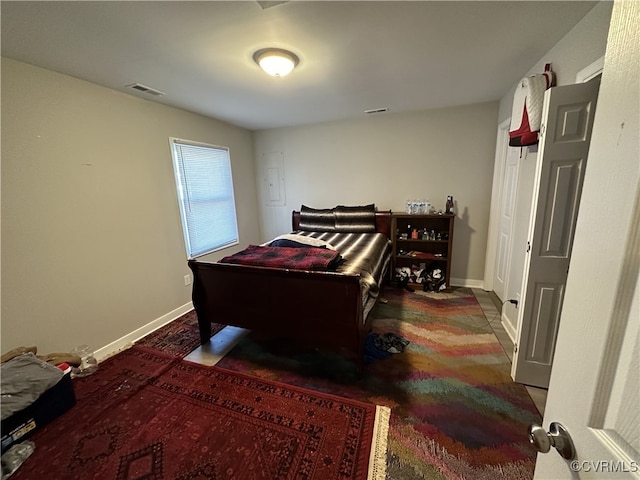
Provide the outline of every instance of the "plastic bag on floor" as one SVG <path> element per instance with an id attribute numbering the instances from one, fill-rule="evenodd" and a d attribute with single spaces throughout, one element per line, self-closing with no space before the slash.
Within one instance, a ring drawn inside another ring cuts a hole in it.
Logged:
<path id="1" fill-rule="evenodd" d="M 2 480 L 10 477 L 33 452 L 35 448 L 35 444 L 30 441 L 26 441 L 12 446 L 1 456 Z"/>

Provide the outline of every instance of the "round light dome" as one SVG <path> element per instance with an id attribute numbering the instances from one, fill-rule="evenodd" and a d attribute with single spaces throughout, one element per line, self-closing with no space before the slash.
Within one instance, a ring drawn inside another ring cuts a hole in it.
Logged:
<path id="1" fill-rule="evenodd" d="M 299 62 L 299 58 L 294 54 L 286 50 L 274 48 L 268 48 L 259 50 L 253 54 L 254 61 L 267 73 L 272 76 L 281 77 L 290 73 Z"/>

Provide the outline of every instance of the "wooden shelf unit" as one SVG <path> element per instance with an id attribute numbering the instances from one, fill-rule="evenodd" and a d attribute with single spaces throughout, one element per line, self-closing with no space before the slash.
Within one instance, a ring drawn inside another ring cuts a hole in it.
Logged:
<path id="1" fill-rule="evenodd" d="M 438 265 L 445 273 L 446 287 L 450 288 L 450 278 L 452 247 L 455 214 L 408 214 L 399 212 L 392 214 L 392 223 L 391 227 L 393 264 L 392 275 L 395 275 L 395 267 L 410 267 L 414 265 L 419 266 L 422 262 L 428 267 L 433 264 Z M 429 235 L 433 231 L 437 239 L 422 239 L 425 228 Z M 419 238 L 411 238 L 411 234 L 415 228 Z M 401 238 L 401 234 L 408 234 L 406 239 Z"/>

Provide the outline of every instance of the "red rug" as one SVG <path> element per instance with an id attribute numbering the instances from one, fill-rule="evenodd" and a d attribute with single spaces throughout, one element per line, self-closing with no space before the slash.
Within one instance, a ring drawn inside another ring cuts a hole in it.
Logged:
<path id="1" fill-rule="evenodd" d="M 196 348 L 200 346 L 200 339 L 198 325 L 198 318 L 194 309 L 180 317 L 154 331 L 137 342 L 136 345 L 145 347 L 161 351 L 165 353 L 183 358 Z M 212 322 L 212 335 L 214 335 L 226 326 Z"/>
<path id="2" fill-rule="evenodd" d="M 202 366 L 135 345 L 100 364 L 100 371 L 90 376 L 73 380 L 78 405 L 31 437 L 37 448 L 14 475 L 14 480 L 49 478 L 60 479 L 300 479 L 318 480 L 347 479 L 367 479 L 376 412 L 375 405 L 257 378 L 215 367 Z"/>

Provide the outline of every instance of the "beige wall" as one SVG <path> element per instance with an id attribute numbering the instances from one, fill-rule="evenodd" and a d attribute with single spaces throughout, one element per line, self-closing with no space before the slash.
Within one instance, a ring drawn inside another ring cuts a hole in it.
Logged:
<path id="1" fill-rule="evenodd" d="M 254 146 L 259 186 L 264 186 L 265 162 L 273 152 L 282 152 L 284 159 L 284 175 L 286 186 L 286 202 L 284 206 L 269 206 L 265 188 L 261 187 L 259 196 L 263 241 L 290 230 L 291 211 L 300 208 L 301 204 L 321 208 L 344 204 L 375 203 L 380 210 L 404 211 L 406 198 L 427 198 L 437 207 L 443 209 L 447 195 L 453 195 L 456 203 L 456 214 L 452 269 L 452 277 L 459 283 L 481 284 L 483 276 L 495 146 L 495 127 L 497 122 L 498 102 L 401 114 L 386 114 L 356 120 L 260 131 L 254 133 Z"/>
<path id="2" fill-rule="evenodd" d="M 550 63 L 555 74 L 556 85 L 567 85 L 575 83 L 577 73 L 600 58 L 604 56 L 605 52 L 613 2 L 607 1 L 600 2 L 564 37 L 526 72 L 523 77 L 543 72 L 546 63 Z M 500 101 L 499 121 L 503 121 L 511 116 L 516 83 L 510 91 L 505 94 Z"/>
<path id="3" fill-rule="evenodd" d="M 237 204 L 241 244 L 255 243 L 259 235 L 251 132 L 224 123 L 148 101 L 19 62 L 2 59 L 2 352 L 20 345 L 36 345 L 42 353 L 66 351 L 79 344 L 88 344 L 96 350 L 190 302 L 192 288 L 184 285 L 184 277 L 188 273 L 168 140 L 171 136 L 230 147 Z"/>

